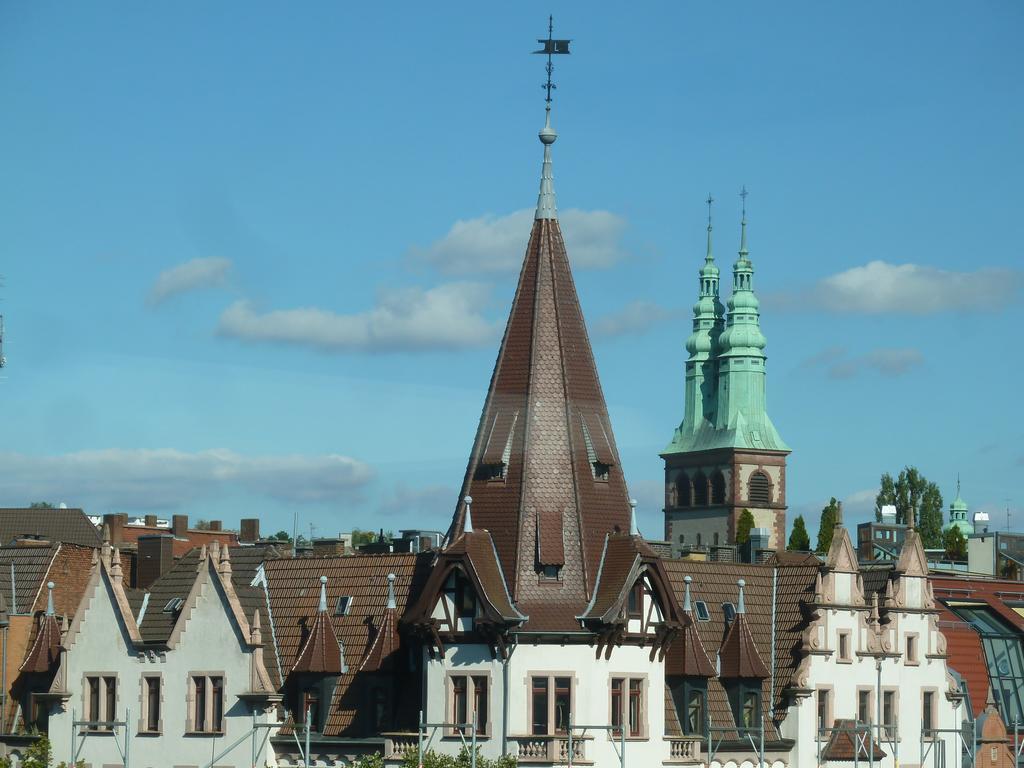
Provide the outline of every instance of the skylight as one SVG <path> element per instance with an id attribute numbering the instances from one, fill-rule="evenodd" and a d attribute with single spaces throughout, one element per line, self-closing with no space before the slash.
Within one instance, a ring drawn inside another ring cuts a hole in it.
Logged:
<path id="1" fill-rule="evenodd" d="M 695 604 L 697 617 L 699 621 L 706 622 L 710 620 L 710 616 L 706 602 L 702 601 L 696 601 Z"/>
<path id="2" fill-rule="evenodd" d="M 734 620 L 736 613 L 734 605 L 730 602 L 726 602 L 722 604 L 723 612 L 725 616 L 725 621 L 730 622 Z"/>
<path id="3" fill-rule="evenodd" d="M 352 602 L 352 596 L 342 595 L 338 597 L 338 598 L 334 613 L 335 616 L 345 616 L 349 614 Z"/>
<path id="4" fill-rule="evenodd" d="M 179 611 L 184 602 L 184 598 L 176 597 L 170 599 L 165 605 L 161 611 L 165 613 L 174 613 Z"/>

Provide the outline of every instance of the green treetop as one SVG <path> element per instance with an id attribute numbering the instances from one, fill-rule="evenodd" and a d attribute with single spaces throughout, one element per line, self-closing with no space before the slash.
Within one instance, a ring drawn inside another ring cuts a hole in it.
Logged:
<path id="1" fill-rule="evenodd" d="M 827 553 L 830 547 L 833 538 L 834 530 L 839 514 L 839 504 L 836 498 L 832 497 L 829 502 L 823 509 L 821 515 L 818 532 L 816 552 L 823 555 Z"/>
<path id="2" fill-rule="evenodd" d="M 876 499 L 876 520 L 881 521 L 881 507 L 885 505 L 895 505 L 897 514 L 896 523 L 910 525 L 911 521 L 921 535 L 923 545 L 927 548 L 942 548 L 943 502 L 941 493 L 936 483 L 928 481 L 914 466 L 906 466 L 894 481 L 890 473 L 883 473 L 880 482 L 880 489 Z"/>
<path id="3" fill-rule="evenodd" d="M 741 544 L 746 543 L 750 537 L 750 533 L 754 526 L 755 522 L 752 514 L 749 509 L 744 508 L 742 511 L 737 522 L 736 543 Z"/>
<path id="4" fill-rule="evenodd" d="M 788 542 L 787 549 L 793 551 L 810 551 L 810 541 L 803 516 L 799 514 L 794 521 L 793 528 Z"/>

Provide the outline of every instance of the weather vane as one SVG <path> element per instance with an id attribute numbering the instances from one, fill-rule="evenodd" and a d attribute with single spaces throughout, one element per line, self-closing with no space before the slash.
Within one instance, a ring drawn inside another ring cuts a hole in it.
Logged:
<path id="1" fill-rule="evenodd" d="M 710 193 L 709 194 L 706 203 L 708 207 L 708 226 L 710 230 L 712 223 L 712 206 L 714 199 Z"/>
<path id="2" fill-rule="evenodd" d="M 746 199 L 748 195 L 748 191 L 746 189 L 745 185 L 743 185 L 739 194 L 742 199 L 742 214 L 745 219 L 745 205 Z"/>
<path id="3" fill-rule="evenodd" d="M 567 39 L 553 39 L 553 16 L 549 16 L 549 37 L 546 39 L 537 39 L 544 47 L 540 50 L 534 51 L 535 54 L 547 54 L 547 60 L 546 68 L 547 78 L 547 82 L 541 86 L 546 89 L 546 101 L 549 105 L 552 100 L 551 91 L 557 87 L 552 81 L 552 77 L 553 69 L 552 56 L 560 54 L 570 54 L 569 45 L 571 41 Z"/>

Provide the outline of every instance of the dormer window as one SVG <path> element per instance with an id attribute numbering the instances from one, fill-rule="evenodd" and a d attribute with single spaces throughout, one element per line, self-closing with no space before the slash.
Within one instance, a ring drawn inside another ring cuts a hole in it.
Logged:
<path id="1" fill-rule="evenodd" d="M 710 614 L 706 602 L 702 601 L 696 601 L 695 605 L 698 621 L 702 622 L 706 622 L 710 620 Z"/>
<path id="2" fill-rule="evenodd" d="M 455 607 L 457 614 L 460 618 L 471 618 L 475 617 L 476 611 L 476 600 L 474 591 L 472 585 L 465 576 L 458 574 L 455 580 Z"/>
<path id="3" fill-rule="evenodd" d="M 474 480 L 491 481 L 505 480 L 505 463 L 501 462 L 495 463 L 482 463 L 477 466 L 474 476 Z"/>
<path id="4" fill-rule="evenodd" d="M 352 602 L 352 596 L 342 595 L 338 597 L 338 598 L 334 612 L 334 616 L 348 616 Z"/>
<path id="5" fill-rule="evenodd" d="M 644 586 L 641 579 L 635 583 L 628 595 L 627 608 L 627 614 L 629 618 L 641 619 L 643 602 Z"/>
<path id="6" fill-rule="evenodd" d="M 592 472 L 594 479 L 602 481 L 607 481 L 609 478 L 610 465 L 597 461 L 591 463 L 592 468 Z"/>
<path id="7" fill-rule="evenodd" d="M 605 430 L 599 414 L 592 413 L 581 414 L 580 418 L 584 442 L 594 479 L 600 481 L 607 481 L 609 477 L 610 467 L 613 463 L 609 439 Z"/>
<path id="8" fill-rule="evenodd" d="M 510 461 L 515 427 L 518 417 L 518 411 L 496 413 L 491 422 L 490 429 L 482 455 L 474 473 L 474 480 L 479 480 L 493 482 L 504 480 L 507 467 Z"/>
<path id="9" fill-rule="evenodd" d="M 550 580 L 555 580 L 559 579 L 561 567 L 557 565 L 544 565 L 542 567 L 541 574 L 543 578 Z"/>
<path id="10" fill-rule="evenodd" d="M 760 680 L 738 680 L 726 685 L 732 711 L 736 722 L 743 729 L 750 729 L 757 728 L 761 717 L 761 693 Z"/>

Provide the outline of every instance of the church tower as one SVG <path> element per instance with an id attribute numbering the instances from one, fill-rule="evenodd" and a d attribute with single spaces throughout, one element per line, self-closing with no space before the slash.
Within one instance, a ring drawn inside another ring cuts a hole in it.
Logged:
<path id="1" fill-rule="evenodd" d="M 733 290 L 728 302 L 728 320 L 719 298 L 719 269 L 714 265 L 709 197 L 708 245 L 704 265 L 699 273 L 699 299 L 694 308 L 693 331 L 687 342 L 684 418 L 665 451 L 665 533 L 674 554 L 696 546 L 709 547 L 734 543 L 738 519 L 744 509 L 751 510 L 756 528 L 768 528 L 770 547 L 783 547 L 785 531 L 785 479 L 787 448 L 767 415 L 765 391 L 765 338 L 759 326 L 759 303 L 753 289 L 754 271 L 747 246 L 745 190 L 741 194 L 744 200 L 739 254 L 733 268 Z"/>

